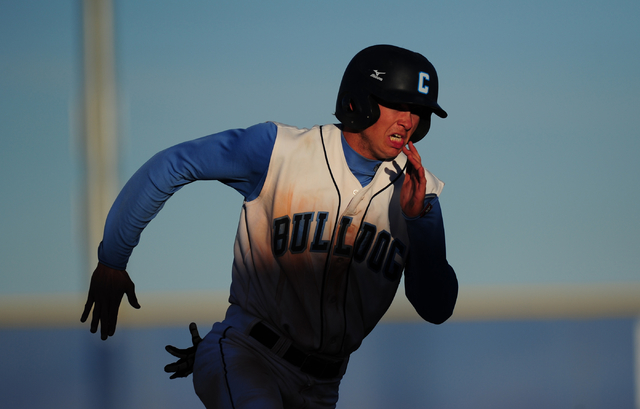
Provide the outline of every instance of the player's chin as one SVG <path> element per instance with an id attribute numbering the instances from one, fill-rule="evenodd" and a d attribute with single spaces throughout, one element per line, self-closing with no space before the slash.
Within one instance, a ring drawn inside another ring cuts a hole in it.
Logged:
<path id="1" fill-rule="evenodd" d="M 393 161 L 403 152 L 398 152 L 398 153 L 394 155 L 390 155 L 386 156 L 380 160 L 385 161 L 389 162 L 392 161 Z"/>
<path id="2" fill-rule="evenodd" d="M 396 143 L 392 144 L 388 144 L 379 154 L 380 158 L 384 158 L 381 160 L 391 160 L 395 159 L 398 155 L 404 151 L 406 145 L 402 143 Z"/>

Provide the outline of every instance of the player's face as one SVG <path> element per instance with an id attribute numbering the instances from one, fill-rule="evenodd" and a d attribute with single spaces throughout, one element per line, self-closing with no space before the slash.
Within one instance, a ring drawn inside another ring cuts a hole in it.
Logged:
<path id="1" fill-rule="evenodd" d="M 396 105 L 390 107 L 379 105 L 380 111 L 380 117 L 373 125 L 356 134 L 352 134 L 349 139 L 345 131 L 345 136 L 351 147 L 363 156 L 369 159 L 380 160 L 391 160 L 399 155 L 403 147 L 409 142 L 410 138 L 417 128 L 420 118 L 417 114 L 410 111 L 408 105 Z"/>

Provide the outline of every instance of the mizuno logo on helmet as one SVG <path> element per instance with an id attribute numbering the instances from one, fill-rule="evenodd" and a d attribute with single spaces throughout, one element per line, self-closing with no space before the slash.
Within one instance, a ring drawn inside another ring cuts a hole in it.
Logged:
<path id="1" fill-rule="evenodd" d="M 369 76 L 380 81 L 384 81 L 382 80 L 384 79 L 379 76 L 387 73 L 385 72 L 381 72 L 377 70 L 373 69 L 374 73 Z"/>

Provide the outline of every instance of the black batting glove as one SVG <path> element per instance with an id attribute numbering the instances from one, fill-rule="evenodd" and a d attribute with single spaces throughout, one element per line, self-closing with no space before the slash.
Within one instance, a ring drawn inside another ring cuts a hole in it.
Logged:
<path id="1" fill-rule="evenodd" d="M 179 359 L 179 360 L 164 367 L 164 371 L 168 373 L 173 373 L 170 377 L 171 380 L 180 377 L 188 377 L 193 371 L 193 367 L 198 344 L 202 341 L 202 339 L 199 334 L 196 324 L 192 322 L 189 326 L 189 329 L 191 334 L 193 346 L 185 349 L 180 349 L 170 345 L 165 346 L 166 351 Z"/>

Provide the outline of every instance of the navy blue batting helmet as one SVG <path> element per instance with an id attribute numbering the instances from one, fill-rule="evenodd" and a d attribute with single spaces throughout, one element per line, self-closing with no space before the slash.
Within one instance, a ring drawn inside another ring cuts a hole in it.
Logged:
<path id="1" fill-rule="evenodd" d="M 412 137 L 413 143 L 421 140 L 427 133 L 430 127 L 432 112 L 444 119 L 448 114 L 437 104 L 438 90 L 438 79 L 436 71 L 432 64 L 422 55 L 402 48 L 390 45 L 374 45 L 363 50 L 355 55 L 345 70 L 339 90 L 336 105 L 336 117 L 347 128 L 359 131 L 366 129 L 377 121 L 380 115 L 378 104 L 391 106 L 403 104 L 407 104 L 420 115 L 420 122 Z"/>

